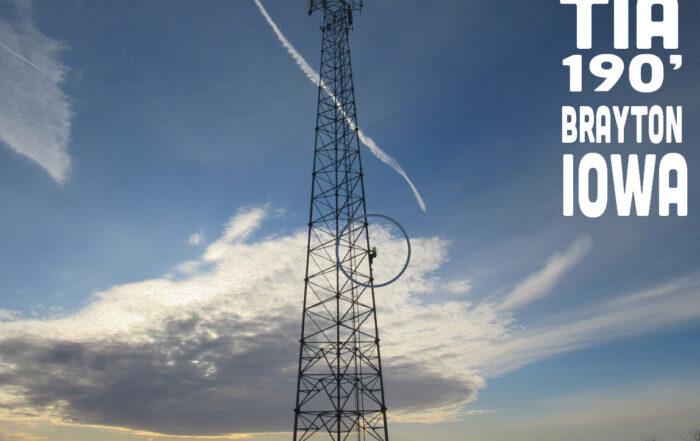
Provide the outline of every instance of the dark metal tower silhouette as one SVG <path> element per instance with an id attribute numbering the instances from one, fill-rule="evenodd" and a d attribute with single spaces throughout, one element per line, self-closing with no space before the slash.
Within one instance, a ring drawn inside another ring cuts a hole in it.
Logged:
<path id="1" fill-rule="evenodd" d="M 310 0 L 309 13 L 319 9 L 323 13 L 321 60 L 318 100 L 305 284 L 294 429 L 294 440 L 388 440 L 385 404 L 374 294 L 373 288 L 361 285 L 371 285 L 373 281 L 369 255 L 369 242 L 365 200 L 348 37 L 353 23 L 353 12 L 360 11 L 361 3 L 351 0 Z M 342 263 L 343 268 L 358 284 L 344 276 L 339 268 Z M 339 246 L 340 263 L 336 258 L 336 242 Z"/>

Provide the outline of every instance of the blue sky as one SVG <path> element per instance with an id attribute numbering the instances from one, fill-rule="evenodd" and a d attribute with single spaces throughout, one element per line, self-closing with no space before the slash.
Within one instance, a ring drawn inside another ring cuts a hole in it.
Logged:
<path id="1" fill-rule="evenodd" d="M 515 429 L 526 440 L 641 440 L 653 433 L 670 440 L 699 424 L 700 251 L 698 247 L 698 110 L 699 3 L 679 0 L 681 71 L 669 73 L 662 91 L 642 97 L 622 82 L 611 93 L 570 95 L 562 59 L 575 52 L 575 11 L 552 0 L 490 2 L 473 0 L 429 6 L 419 1 L 366 2 L 351 37 L 359 126 L 402 165 L 423 196 L 428 211 L 421 211 L 404 179 L 362 147 L 368 209 L 399 219 L 416 244 L 413 266 L 399 283 L 378 293 L 379 318 L 387 366 L 389 412 L 393 439 L 510 440 Z M 315 89 L 284 49 L 251 0 L 228 2 L 0 2 L 0 162 L 0 410 L 0 440 L 167 439 L 164 435 L 233 437 L 254 431 L 259 439 L 284 439 L 292 420 L 293 382 L 285 380 L 287 364 L 295 362 L 296 338 L 268 345 L 273 336 L 297 333 L 303 287 L 295 259 L 303 249 L 303 229 L 307 221 L 316 101 Z M 660 218 L 654 194 L 650 218 L 618 218 L 611 208 L 600 219 L 561 215 L 561 155 L 589 153 L 683 153 L 688 165 L 689 216 Z M 683 105 L 685 142 L 680 145 L 561 145 L 561 105 Z M 263 3 L 286 37 L 316 70 L 319 62 L 319 16 L 308 17 L 304 2 L 269 1 Z M 612 13 L 601 6 L 594 20 L 594 52 L 610 51 Z M 134 398 L 146 404 L 137 412 L 123 411 Z M 434 390 L 420 405 L 411 391 Z M 243 357 L 259 356 L 260 367 L 245 364 Z M 257 370 L 280 380 L 256 378 Z"/>

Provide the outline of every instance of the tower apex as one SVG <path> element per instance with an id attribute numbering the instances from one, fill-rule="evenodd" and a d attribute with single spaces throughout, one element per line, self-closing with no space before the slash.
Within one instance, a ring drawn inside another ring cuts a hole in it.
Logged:
<path id="1" fill-rule="evenodd" d="M 348 9 L 351 11 L 360 11 L 363 5 L 363 0 L 308 0 L 308 14 L 310 15 L 316 10 L 322 10 L 327 9 L 332 11 L 339 9 Z"/>

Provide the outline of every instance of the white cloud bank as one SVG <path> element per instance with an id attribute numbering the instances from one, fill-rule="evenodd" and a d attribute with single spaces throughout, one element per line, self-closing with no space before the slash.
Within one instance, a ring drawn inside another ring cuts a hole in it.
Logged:
<path id="1" fill-rule="evenodd" d="M 58 55 L 65 48 L 61 43 L 48 37 L 38 30 L 31 16 L 31 6 L 27 3 L 17 1 L 7 5 L 14 13 L 12 17 L 0 17 L 0 64 L 2 71 L 0 78 L 0 141 L 15 151 L 33 160 L 47 171 L 56 182 L 63 183 L 68 179 L 71 168 L 71 159 L 67 151 L 72 117 L 69 100 L 60 87 L 68 69 L 60 61 Z"/>
<path id="2" fill-rule="evenodd" d="M 267 206 L 241 210 L 226 226 L 222 236 L 207 246 L 200 259 L 178 265 L 179 279 L 170 276 L 117 286 L 96 294 L 86 307 L 71 315 L 45 320 L 31 320 L 4 314 L 0 327 L 0 410 L 0 421 L 33 416 L 81 424 L 102 425 L 181 435 L 201 435 L 288 430 L 295 384 L 306 233 L 258 238 L 252 235 L 271 214 Z M 556 254 L 509 294 L 475 305 L 464 295 L 437 302 L 434 292 L 467 293 L 479 281 L 441 280 L 435 273 L 448 259 L 448 243 L 440 238 L 415 237 L 413 262 L 402 279 L 376 293 L 390 419 L 397 421 L 430 422 L 457 420 L 470 412 L 464 407 L 475 400 L 486 379 L 550 355 L 598 344 L 604 341 L 654 330 L 700 316 L 700 278 L 696 275 L 642 292 L 623 295 L 585 309 L 566 311 L 547 317 L 547 325 L 534 323 L 527 331 L 516 325 L 512 312 L 503 305 L 520 306 L 555 291 L 557 283 L 593 245 L 582 238 L 562 254 Z M 376 244 L 382 250 L 397 244 Z M 402 242 L 398 237 L 385 240 Z"/>

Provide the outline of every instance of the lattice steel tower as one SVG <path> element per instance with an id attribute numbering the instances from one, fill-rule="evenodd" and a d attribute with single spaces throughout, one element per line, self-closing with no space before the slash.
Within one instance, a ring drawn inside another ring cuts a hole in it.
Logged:
<path id="1" fill-rule="evenodd" d="M 366 218 L 359 219 L 342 232 L 350 220 L 366 215 L 366 210 L 348 37 L 353 24 L 353 12 L 360 11 L 361 3 L 351 0 L 310 0 L 309 14 L 316 10 L 323 11 L 321 59 L 309 228 L 308 245 L 294 430 L 294 440 L 388 440 L 385 404 L 374 294 L 374 289 L 362 285 L 371 285 L 373 280 L 369 256 L 369 239 Z M 339 263 L 345 270 L 358 284 L 350 280 L 340 271 Z M 340 264 L 336 258 L 336 242 L 339 246 Z"/>

